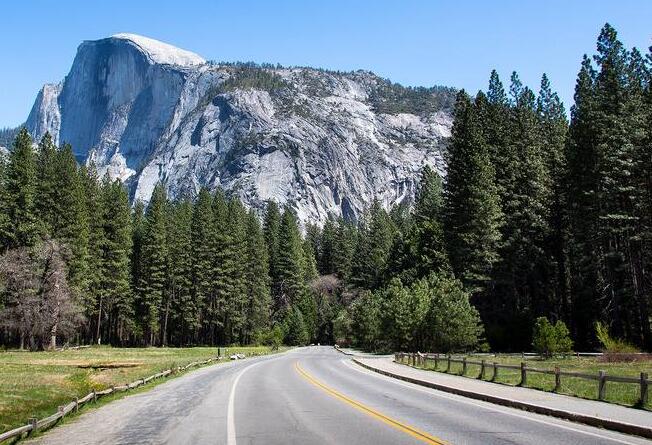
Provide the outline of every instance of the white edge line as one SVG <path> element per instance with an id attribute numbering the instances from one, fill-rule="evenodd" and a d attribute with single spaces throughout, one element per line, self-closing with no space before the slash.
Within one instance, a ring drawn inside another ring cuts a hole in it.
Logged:
<path id="1" fill-rule="evenodd" d="M 250 369 L 263 363 L 268 363 L 284 357 L 289 352 L 293 350 L 289 350 L 281 353 L 272 358 L 256 362 L 244 368 L 235 378 L 233 382 L 229 396 L 227 411 L 227 445 L 237 445 L 236 438 L 235 418 L 234 411 L 236 388 L 241 377 Z"/>
<path id="2" fill-rule="evenodd" d="M 364 374 L 371 375 L 387 380 L 399 385 L 417 390 L 421 392 L 478 407 L 491 411 L 494 411 L 531 421 L 548 425 L 599 438 L 605 440 L 611 441 L 627 445 L 635 445 L 635 442 L 629 442 L 614 438 L 571 427 L 557 423 L 531 417 L 512 412 L 501 407 L 488 406 L 468 400 L 462 396 L 452 397 L 442 391 L 431 388 L 430 390 L 422 388 L 415 384 L 407 383 L 391 377 L 382 375 L 366 369 L 359 369 L 359 367 L 352 364 L 350 359 L 340 359 L 349 368 Z M 612 434 L 622 434 L 615 432 L 605 430 Z"/>

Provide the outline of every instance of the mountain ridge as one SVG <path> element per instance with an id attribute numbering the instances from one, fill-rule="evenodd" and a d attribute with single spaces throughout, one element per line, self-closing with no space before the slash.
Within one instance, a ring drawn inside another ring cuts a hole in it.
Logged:
<path id="1" fill-rule="evenodd" d="M 36 139 L 49 130 L 57 143 L 70 142 L 80 162 L 93 162 L 101 173 L 127 182 L 133 199 L 148 200 L 155 184 L 161 181 L 173 197 L 194 196 L 200 187 L 221 188 L 240 197 L 246 205 L 261 209 L 268 198 L 293 207 L 302 221 L 323 222 L 330 214 L 356 220 L 374 197 L 385 206 L 412 200 L 421 168 L 428 164 L 444 175 L 443 155 L 452 124 L 451 109 L 454 90 L 446 87 L 404 88 L 363 70 L 343 73 L 313 68 L 287 68 L 269 65 L 210 63 L 195 54 L 152 39 L 122 33 L 108 38 L 81 43 L 68 76 L 58 84 L 46 84 L 39 93 L 25 125 Z"/>

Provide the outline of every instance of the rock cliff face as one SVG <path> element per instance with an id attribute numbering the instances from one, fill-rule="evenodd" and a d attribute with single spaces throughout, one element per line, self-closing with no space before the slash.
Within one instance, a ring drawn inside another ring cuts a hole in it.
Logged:
<path id="1" fill-rule="evenodd" d="M 431 165 L 443 174 L 442 152 L 450 135 L 453 90 L 445 88 L 407 89 L 391 83 L 368 72 L 338 73 L 314 69 L 209 63 L 197 55 L 154 40 L 128 34 L 120 34 L 109 38 L 81 43 L 69 74 L 59 85 L 45 85 L 39 93 L 26 124 L 36 139 L 49 131 L 58 143 L 69 142 L 80 162 L 94 162 L 99 172 L 126 181 L 135 199 L 148 200 L 157 181 L 163 182 L 172 196 L 194 195 L 202 185 L 211 189 L 220 187 L 241 197 L 246 204 L 260 209 L 268 198 L 294 207 L 302 221 L 323 222 L 329 213 L 356 219 L 374 197 L 386 205 L 412 199 L 422 166 Z"/>

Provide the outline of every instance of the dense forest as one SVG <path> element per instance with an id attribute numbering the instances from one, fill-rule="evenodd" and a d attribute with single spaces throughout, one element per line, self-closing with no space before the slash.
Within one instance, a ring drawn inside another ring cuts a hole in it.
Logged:
<path id="1" fill-rule="evenodd" d="M 507 90 L 494 70 L 487 89 L 472 96 L 461 90 L 457 95 L 445 179 L 426 166 L 415 201 L 386 210 L 375 200 L 359 222 L 330 217 L 323 226 L 300 226 L 292 209 L 269 202 L 262 215 L 246 209 L 237 198 L 202 189 L 194 199 L 169 200 L 162 185 L 157 185 L 149 203 L 130 203 L 123 183 L 98 177 L 93 166 L 78 166 L 68 144 L 56 148 L 48 134 L 35 147 L 25 128 L 16 135 L 8 160 L 0 163 L 0 345 L 42 348 L 65 342 L 124 345 L 269 344 L 343 343 L 371 350 L 531 350 L 533 328 L 540 316 L 567 325 L 576 349 L 597 349 L 596 322 L 603 322 L 614 336 L 642 348 L 652 349 L 651 315 L 652 293 L 652 56 L 624 48 L 612 26 L 605 25 L 597 41 L 597 55 L 582 59 L 570 119 L 545 74 L 537 95 L 513 73 Z"/>

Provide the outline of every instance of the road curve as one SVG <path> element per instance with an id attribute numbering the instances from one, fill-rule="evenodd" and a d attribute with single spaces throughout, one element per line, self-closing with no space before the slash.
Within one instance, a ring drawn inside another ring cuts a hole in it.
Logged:
<path id="1" fill-rule="evenodd" d="M 308 347 L 273 356 L 258 358 L 207 367 L 157 386 L 150 391 L 130 396 L 84 414 L 77 419 L 54 429 L 31 442 L 45 445 L 92 444 L 225 444 L 231 445 L 262 444 L 268 445 L 283 444 L 530 444 L 652 444 L 646 440 L 460 397 L 402 382 L 367 371 L 352 363 L 349 358 L 328 347 Z"/>

